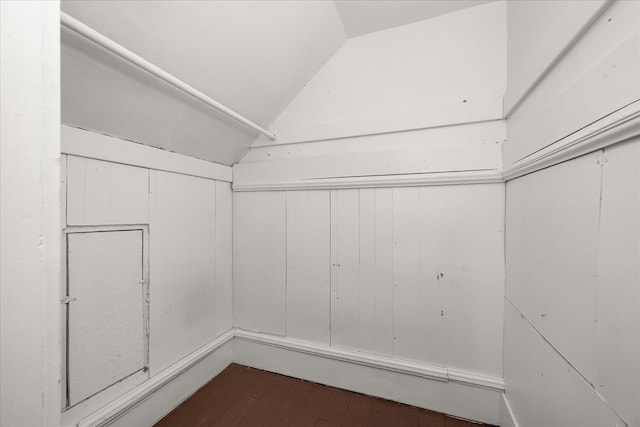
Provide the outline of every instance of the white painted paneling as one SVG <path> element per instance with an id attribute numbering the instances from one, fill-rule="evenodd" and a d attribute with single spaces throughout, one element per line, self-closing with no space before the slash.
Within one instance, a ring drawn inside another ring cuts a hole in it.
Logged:
<path id="1" fill-rule="evenodd" d="M 330 247 L 330 191 L 291 191 L 286 193 L 286 263 L 287 267 L 286 286 L 286 307 L 287 325 L 286 336 L 324 344 L 330 344 L 330 290 L 331 270 Z"/>
<path id="2" fill-rule="evenodd" d="M 158 171 L 150 171 L 151 198 L 150 245 L 150 326 L 151 330 L 150 351 L 150 368 L 153 375 L 214 338 L 216 329 L 215 246 L 214 242 L 215 228 L 214 216 L 215 202 L 215 181 Z"/>
<path id="3" fill-rule="evenodd" d="M 375 328 L 375 338 L 374 347 L 370 349 L 377 354 L 388 355 L 393 354 L 393 189 L 375 189 L 375 196 L 375 282 L 374 315 L 373 324 Z M 366 348 L 365 341 L 362 348 Z"/>
<path id="4" fill-rule="evenodd" d="M 335 270 L 335 281 L 332 281 L 331 306 L 331 346 L 353 348 L 358 345 L 360 329 L 359 316 L 359 275 L 360 271 L 359 262 L 359 206 L 359 190 L 339 190 L 333 191 L 332 204 L 331 243 L 334 250 L 332 254 L 332 266 Z"/>
<path id="5" fill-rule="evenodd" d="M 633 1 L 617 1 L 608 9 L 566 54 L 514 112 L 509 118 L 508 131 L 509 143 L 505 144 L 504 163 L 507 167 L 520 159 L 564 137 L 630 103 L 640 99 L 640 34 L 638 30 L 638 17 L 640 13 L 640 3 Z"/>
<path id="6" fill-rule="evenodd" d="M 422 338 L 422 333 L 427 326 L 424 316 L 423 304 L 427 295 L 420 277 L 420 229 L 419 188 L 395 188 L 393 192 L 393 337 L 393 354 L 406 359 L 417 360 L 429 360 L 429 351 L 432 343 L 425 343 Z M 434 343 L 434 348 L 438 345 Z"/>
<path id="7" fill-rule="evenodd" d="M 215 317 L 216 335 L 220 335 L 230 329 L 233 323 L 232 318 L 232 267 L 233 263 L 232 258 L 233 254 L 232 207 L 233 202 L 232 198 L 231 183 L 216 181 L 215 184 Z"/>
<path id="8" fill-rule="evenodd" d="M 233 167 L 235 186 L 291 181 L 296 182 L 319 178 L 352 177 L 461 171 L 470 170 L 500 170 L 502 142 L 506 139 L 505 121 L 488 122 L 421 130 L 307 143 L 255 147 L 251 149 L 241 162 Z"/>
<path id="9" fill-rule="evenodd" d="M 67 225 L 145 224 L 149 222 L 149 170 L 147 169 L 73 156 L 67 156 Z"/>
<path id="10" fill-rule="evenodd" d="M 632 427 L 640 424 L 640 322 L 640 217 L 640 139 L 604 150 L 605 161 L 603 170 L 600 227 L 598 246 L 595 341 L 598 377 L 595 383 L 597 389 Z"/>
<path id="11" fill-rule="evenodd" d="M 601 156 L 599 152 L 508 182 L 507 187 L 507 237 L 506 248 L 508 257 L 506 294 L 513 303 L 570 363 L 583 375 L 593 381 L 595 377 L 594 336 L 597 254 L 601 180 L 602 173 Z"/>
<path id="12" fill-rule="evenodd" d="M 262 331 L 283 336 L 286 332 L 286 202 L 285 192 L 259 192 L 257 193 L 233 193 L 233 247 L 234 251 L 233 266 L 233 308 L 234 326 L 254 331 Z"/>
<path id="13" fill-rule="evenodd" d="M 232 181 L 232 172 L 230 167 L 215 163 L 151 147 L 106 135 L 68 126 L 62 125 L 61 130 L 62 139 L 61 144 L 62 153 L 134 166 L 171 172 L 230 182 Z"/>
<path id="14" fill-rule="evenodd" d="M 0 98 L 0 196 L 0 292 L 0 426 L 58 425 L 60 417 L 60 366 L 61 362 L 60 295 L 61 246 L 60 241 L 60 136 L 60 98 L 59 1 L 43 2 L 0 2 L 0 83 L 2 94 Z"/>
<path id="15" fill-rule="evenodd" d="M 502 319 L 504 288 L 504 252 L 503 248 L 504 186 L 500 184 L 431 187 L 308 191 L 235 193 L 235 233 L 234 314 L 238 326 L 245 329 L 274 328 L 276 335 L 287 316 L 287 336 L 326 345 L 323 326 L 330 315 L 332 347 L 385 355 L 498 376 L 502 373 Z M 284 268 L 284 223 L 286 227 L 287 285 L 282 276 Z M 331 273 L 331 307 L 327 305 L 328 295 L 323 285 Z M 269 263 L 276 275 L 261 273 L 262 263 Z M 286 193 L 286 218 L 283 208 Z"/>
<path id="16" fill-rule="evenodd" d="M 544 426 L 555 427 L 576 426 L 587 427 L 620 426 L 625 425 L 585 380 L 532 326 L 524 316 L 507 301 L 505 308 L 505 377 L 508 394 L 516 416 L 521 426 Z"/>
<path id="17" fill-rule="evenodd" d="M 67 234 L 68 292 L 76 300 L 69 303 L 68 320 L 68 403 L 72 406 L 141 369 L 145 366 L 145 322 L 143 274 L 143 242 L 141 230 L 84 233 Z"/>
<path id="18" fill-rule="evenodd" d="M 577 39 L 583 31 L 587 30 L 595 17 L 610 5 L 612 1 L 604 0 L 580 1 L 561 0 L 549 1 L 520 1 L 507 1 L 508 21 L 507 46 L 508 78 L 504 104 L 507 116 L 511 112 L 535 84 Z"/>
<path id="19" fill-rule="evenodd" d="M 349 40 L 320 70 L 274 122 L 271 129 L 277 134 L 280 141 L 295 142 L 362 135 L 502 118 L 501 99 L 505 92 L 506 76 L 506 2 L 494 2 L 447 15 L 370 34 Z"/>

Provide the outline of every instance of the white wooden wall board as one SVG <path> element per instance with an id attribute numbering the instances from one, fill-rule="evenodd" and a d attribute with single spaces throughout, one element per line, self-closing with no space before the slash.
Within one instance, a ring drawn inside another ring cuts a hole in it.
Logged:
<path id="1" fill-rule="evenodd" d="M 500 147 L 495 148 L 492 144 L 496 143 L 501 144 L 506 138 L 506 120 L 500 119 L 491 121 L 478 123 L 464 123 L 457 125 L 436 127 L 427 129 L 411 130 L 370 135 L 287 144 L 280 144 L 273 142 L 268 145 L 254 145 L 241 160 L 240 164 L 248 163 L 332 155 L 340 155 L 345 153 L 360 154 L 394 150 L 409 150 L 428 149 L 432 151 L 464 148 L 477 151 L 482 157 L 482 161 L 488 162 L 493 161 L 495 165 L 500 165 Z"/>
<path id="2" fill-rule="evenodd" d="M 141 168 L 69 155 L 66 162 L 67 170 L 67 211 L 66 216 L 68 225 L 136 224 L 145 224 L 149 222 L 149 170 Z"/>
<path id="3" fill-rule="evenodd" d="M 640 139 L 604 150 L 602 195 L 598 249 L 595 335 L 596 339 L 596 357 L 598 368 L 598 377 L 594 385 L 603 396 L 630 425 L 640 425 L 640 354 L 640 248 Z"/>
<path id="4" fill-rule="evenodd" d="M 445 413 L 464 418 L 496 425 L 499 421 L 499 398 L 502 391 L 453 382 L 438 381 L 420 376 L 417 372 L 421 365 L 406 369 L 411 363 L 392 358 L 387 358 L 390 364 L 382 363 L 381 357 L 376 356 L 369 360 L 365 353 L 353 351 L 342 351 L 331 348 L 323 349 L 313 346 L 313 350 L 308 351 L 297 343 L 282 343 L 280 338 L 275 344 L 269 340 L 246 339 L 241 331 L 237 331 L 234 346 L 234 362 L 332 386 L 380 397 Z M 446 368 L 441 373 L 446 376 Z M 428 369 L 436 373 L 437 369 Z"/>
<path id="5" fill-rule="evenodd" d="M 326 344 L 330 343 L 330 281 L 331 271 L 330 248 L 330 191 L 300 191 L 286 193 L 286 262 L 287 267 L 286 308 L 287 324 L 286 336 Z"/>
<path id="6" fill-rule="evenodd" d="M 448 366 L 502 376 L 502 342 L 504 279 L 504 186 L 500 184 L 478 186 L 429 187 L 420 189 L 420 237 L 420 279 L 424 294 L 423 301 L 423 316 L 427 321 L 423 334 L 427 346 L 438 346 L 439 350 L 426 359 L 435 363 L 444 363 Z"/>
<path id="7" fill-rule="evenodd" d="M 449 230 L 443 219 L 456 214 L 446 206 L 442 206 L 440 187 L 420 187 L 417 195 L 418 199 L 418 222 L 416 230 L 419 238 L 419 294 L 415 295 L 421 307 L 422 324 L 420 328 L 419 337 L 425 352 L 425 359 L 436 363 L 448 365 L 447 356 L 453 354 L 446 347 L 450 338 L 448 334 L 448 325 L 451 314 L 447 305 L 447 297 L 448 289 L 447 282 L 451 280 L 452 270 L 446 268 L 446 277 L 440 268 L 443 260 L 439 254 L 441 243 L 441 234 L 439 229 L 443 226 Z M 462 225 L 452 219 L 451 223 L 457 228 Z M 461 366 L 458 362 L 452 366 Z M 448 187 L 445 191 L 454 189 Z M 443 218 L 443 211 L 447 211 Z"/>
<path id="8" fill-rule="evenodd" d="M 393 189 L 387 188 L 385 189 L 375 189 L 375 307 L 374 311 L 375 315 L 374 323 L 376 332 L 374 353 L 385 355 L 393 355 L 393 204 Z"/>
<path id="9" fill-rule="evenodd" d="M 145 289 L 143 283 L 143 230 L 113 231 L 73 233 L 67 234 L 68 290 L 70 296 L 76 299 L 69 304 L 68 325 L 68 371 L 68 404 L 72 406 L 107 388 L 122 379 L 144 368 L 147 362 L 146 352 Z"/>
<path id="10" fill-rule="evenodd" d="M 626 425 L 591 386 L 534 328 L 526 317 L 513 306 L 508 299 L 505 305 L 505 377 L 509 398 L 518 420 L 522 426 L 576 426 L 593 427 Z"/>
<path id="11" fill-rule="evenodd" d="M 357 348 L 359 340 L 360 329 L 359 314 L 359 271 L 360 250 L 359 243 L 360 236 L 359 229 L 359 190 L 335 190 L 335 201 L 330 208 L 335 211 L 335 225 L 332 224 L 331 240 L 335 251 L 335 263 L 336 275 L 336 282 L 332 285 L 331 306 L 331 345 L 336 347 L 349 348 Z"/>
<path id="12" fill-rule="evenodd" d="M 216 309 L 214 243 L 212 237 L 214 225 L 212 214 L 215 206 L 214 193 L 215 181 L 161 171 L 151 170 L 150 174 L 151 196 L 150 245 L 151 279 L 153 285 L 150 292 L 152 302 L 150 315 L 152 335 L 150 353 L 150 367 L 152 376 L 166 368 L 188 353 L 209 342 L 215 335 Z"/>
<path id="13" fill-rule="evenodd" d="M 509 141 L 504 150 L 504 163 L 507 167 L 516 161 L 568 135 L 635 100 L 640 99 L 640 80 L 638 72 L 640 52 L 638 48 L 638 17 L 640 3 L 632 1 L 620 1 L 614 3 L 593 25 L 553 68 L 509 117 L 508 136 Z"/>
<path id="14" fill-rule="evenodd" d="M 429 105 L 398 111 L 390 111 L 373 114 L 353 114 L 346 118 L 337 118 L 324 121 L 311 121 L 277 129 L 277 139 L 275 144 L 286 145 L 295 143 L 367 136 L 373 136 L 386 133 L 419 130 L 473 123 L 481 124 L 503 118 L 502 105 L 502 97 L 462 100 L 455 103 L 436 105 Z M 274 142 L 263 138 L 259 138 L 251 147 L 264 147 L 273 146 Z"/>
<path id="15" fill-rule="evenodd" d="M 625 106 L 640 99 L 640 56 L 638 52 L 640 48 L 640 33 L 636 33 L 628 39 L 609 56 L 570 85 L 568 89 L 550 102 L 544 109 L 529 118 L 526 123 L 509 134 L 509 141 L 517 144 L 513 151 L 508 147 L 505 151 L 505 162 L 509 165 L 547 146 Z"/>
<path id="16" fill-rule="evenodd" d="M 110 136 L 69 126 L 61 125 L 61 147 L 62 153 L 146 168 L 171 172 L 230 182 L 232 181 L 232 173 L 230 167 L 152 147 Z"/>
<path id="17" fill-rule="evenodd" d="M 250 183 L 380 175 L 388 175 L 477 170 L 498 170 L 501 166 L 501 148 L 506 135 L 503 120 L 480 125 L 456 126 L 416 132 L 404 132 L 365 138 L 357 138 L 252 149 L 242 162 L 234 166 L 234 186 Z"/>
<path id="18" fill-rule="evenodd" d="M 234 331 L 230 330 L 193 352 L 188 354 L 141 385 L 89 415 L 78 422 L 74 420 L 64 426 L 94 427 L 106 425 L 113 425 L 126 427 L 133 426 L 152 425 L 168 413 L 219 373 L 231 363 L 233 354 L 233 343 Z"/>
<path id="19" fill-rule="evenodd" d="M 504 113 L 507 117 L 535 86 L 562 57 L 563 55 L 613 2 L 612 0 L 591 1 L 518 2 L 507 3 L 508 17 L 508 74 L 507 89 L 504 99 Z M 532 31 L 529 27 L 535 27 Z"/>
<path id="20" fill-rule="evenodd" d="M 234 326 L 256 331 L 262 331 L 283 336 L 286 332 L 286 198 L 284 192 L 256 192 L 254 193 L 236 193 L 233 197 L 234 208 L 233 231 L 234 264 L 233 269 L 233 308 Z"/>
<path id="21" fill-rule="evenodd" d="M 215 287 L 216 291 L 215 300 L 215 320 L 216 334 L 220 334 L 230 329 L 233 323 L 232 318 L 232 257 L 233 253 L 232 242 L 232 221 L 233 221 L 231 184 L 223 181 L 215 181 Z"/>
<path id="22" fill-rule="evenodd" d="M 393 193 L 393 339 L 393 352 L 394 356 L 412 360 L 429 360 L 429 348 L 431 344 L 422 340 L 423 333 L 427 327 L 423 305 L 427 296 L 424 291 L 424 287 L 419 275 L 420 269 L 420 234 L 419 230 L 420 210 L 420 188 L 394 188 Z"/>
<path id="23" fill-rule="evenodd" d="M 359 332 L 356 348 L 364 351 L 375 352 L 377 338 L 376 323 L 376 251 L 376 208 L 375 204 L 376 200 L 375 189 L 364 189 L 359 191 L 358 222 L 359 240 L 358 244 L 359 254 L 358 288 L 359 292 L 358 305 L 358 318 Z"/>
<path id="24" fill-rule="evenodd" d="M 507 168 L 502 172 L 506 181 L 555 165 L 589 153 L 600 150 L 631 139 L 640 135 L 640 101 L 636 101 L 606 116 L 549 146 L 526 157 Z"/>
<path id="25" fill-rule="evenodd" d="M 594 330 L 596 318 L 596 273 L 602 168 L 601 153 L 597 152 L 512 181 L 507 184 L 506 250 L 508 255 L 506 272 L 507 282 L 506 295 L 513 303 L 560 353 L 585 377 L 594 383 L 596 378 Z"/>
<path id="26" fill-rule="evenodd" d="M 60 156 L 60 206 L 60 229 L 64 229 L 67 225 L 67 214 L 68 208 L 67 204 L 68 196 L 67 173 L 68 155 L 62 154 Z"/>

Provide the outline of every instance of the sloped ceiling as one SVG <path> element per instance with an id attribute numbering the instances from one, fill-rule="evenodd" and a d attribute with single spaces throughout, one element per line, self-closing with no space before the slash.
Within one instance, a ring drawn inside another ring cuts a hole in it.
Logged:
<path id="1" fill-rule="evenodd" d="M 378 31 L 435 17 L 463 9 L 490 2 L 495 0 L 368 0 L 336 0 L 336 5 L 342 20 L 348 37 L 353 37 L 372 32 Z"/>
<path id="2" fill-rule="evenodd" d="M 486 0 L 365 1 L 361 0 L 317 1 L 162 1 L 140 0 L 116 1 L 84 0 L 62 0 L 62 11 L 72 16 L 211 97 L 266 128 L 279 116 L 314 75 L 346 41 L 348 37 L 425 19 L 490 1 Z M 234 122 L 205 105 L 70 31 L 62 29 L 62 123 L 227 165 L 237 164 L 258 137 L 256 133 Z"/>
<path id="3" fill-rule="evenodd" d="M 315 73 L 347 39 L 333 2 L 263 1 L 62 1 L 62 10 L 77 19 L 262 126 L 267 127 Z M 62 31 L 62 119 L 63 123 L 224 164 L 236 163 L 256 138 L 256 133 L 230 121 L 206 106 L 67 30 Z"/>

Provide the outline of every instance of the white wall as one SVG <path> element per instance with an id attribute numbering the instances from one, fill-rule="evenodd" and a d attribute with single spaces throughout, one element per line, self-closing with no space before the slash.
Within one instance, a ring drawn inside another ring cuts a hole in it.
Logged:
<path id="1" fill-rule="evenodd" d="M 0 290 L 0 425 L 12 426 L 59 425 L 60 336 L 59 317 L 60 249 L 59 208 L 60 204 L 59 163 L 60 84 L 59 79 L 59 5 L 58 1 L 4 2 L 0 3 L 0 69 L 2 93 L 1 101 L 0 152 L 0 233 L 1 237 Z"/>
<path id="2" fill-rule="evenodd" d="M 278 136 L 278 142 L 295 142 L 361 135 L 502 118 L 502 99 L 506 86 L 506 7 L 505 2 L 494 2 L 431 19 L 365 35 L 351 39 L 324 65 L 273 123 L 271 128 Z"/>
<path id="3" fill-rule="evenodd" d="M 302 342 L 326 353 L 344 351 L 448 370 L 483 375 L 502 382 L 502 325 L 504 286 L 504 187 L 500 175 L 502 143 L 506 137 L 501 105 L 506 82 L 506 5 L 497 2 L 352 39 L 323 67 L 272 125 L 279 138 L 276 144 L 259 140 L 234 168 L 234 326 L 261 333 L 250 338 L 290 343 Z M 477 389 L 469 389 L 468 405 L 453 398 L 448 404 L 435 399 L 405 400 L 435 409 L 494 423 L 498 420 L 499 395 L 494 388 L 482 397 Z M 354 376 L 338 380 L 305 372 L 306 361 L 290 354 L 289 370 L 276 362 L 261 363 L 247 353 L 251 347 L 271 361 L 273 350 L 239 343 L 237 355 L 253 363 L 363 391 L 367 387 Z M 425 394 L 447 393 L 459 384 L 440 387 L 422 378 Z M 392 382 L 369 388 L 381 396 L 400 396 Z"/>
<path id="4" fill-rule="evenodd" d="M 229 182 L 190 175 L 159 170 L 151 163 L 146 167 L 135 166 L 68 154 L 65 158 L 66 210 L 66 227 L 92 225 L 149 224 L 149 305 L 150 309 L 149 364 L 151 379 L 177 364 L 185 357 L 211 342 L 231 328 L 231 233 L 232 209 L 231 186 Z M 144 158 L 137 154 L 138 145 L 85 131 L 63 127 L 63 152 L 73 152 L 74 147 L 83 144 L 86 156 L 91 156 L 89 147 L 103 147 L 93 150 L 95 157 L 113 150 L 131 163 L 139 164 L 154 157 L 148 153 Z M 65 423 L 75 422 L 104 405 L 104 399 L 100 399 L 100 406 L 90 400 L 64 414 Z M 128 390 L 110 391 L 112 399 Z M 183 159 L 177 154 L 168 154 L 179 164 Z M 211 163 L 210 169 L 215 173 L 220 167 Z M 163 412 L 158 412 L 150 422 L 155 421 Z M 199 168 L 192 168 L 191 173 L 197 173 Z M 181 400 L 187 395 L 174 397 Z M 202 162 L 201 169 L 209 162 Z M 150 153 L 156 149 L 146 148 Z"/>
<path id="5" fill-rule="evenodd" d="M 507 182 L 506 227 L 507 278 L 505 312 L 505 379 L 508 398 L 520 426 L 565 426 L 640 425 L 638 406 L 640 399 L 640 319 L 639 262 L 640 150 L 637 101 L 640 97 L 640 2 L 618 1 L 610 5 L 599 2 L 509 2 L 509 71 L 511 112 L 507 122 L 507 141 L 504 146 L 504 163 L 507 176 L 514 179 Z M 542 78 L 521 75 L 527 69 L 543 73 Z M 528 89 L 523 80 L 539 81 Z"/>
<path id="6" fill-rule="evenodd" d="M 255 1 L 108 1 L 62 1 L 62 10 L 206 94 L 266 128 L 276 118 L 315 73 L 347 39 L 334 2 Z M 62 119 L 64 123 L 215 162 L 230 165 L 238 161 L 257 137 L 256 133 L 131 65 L 67 30 L 62 30 Z"/>

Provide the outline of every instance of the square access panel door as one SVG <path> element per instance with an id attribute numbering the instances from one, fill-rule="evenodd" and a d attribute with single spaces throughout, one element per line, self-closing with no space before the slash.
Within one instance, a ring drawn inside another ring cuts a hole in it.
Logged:
<path id="1" fill-rule="evenodd" d="M 146 369 L 147 361 L 146 306 L 146 289 L 144 279 L 144 229 L 130 229 L 128 230 L 74 231 L 67 230 L 67 284 L 68 288 L 67 337 L 67 399 L 66 406 L 70 407 L 96 394 L 117 382 L 141 370 Z"/>

